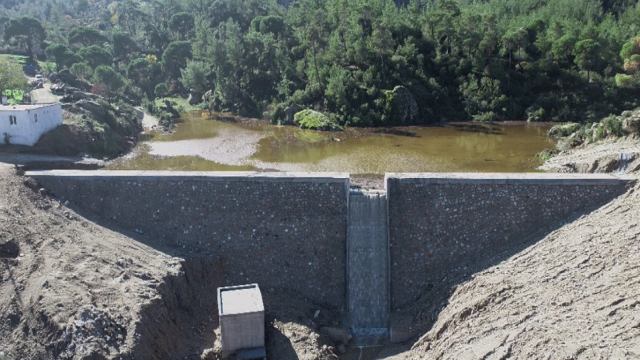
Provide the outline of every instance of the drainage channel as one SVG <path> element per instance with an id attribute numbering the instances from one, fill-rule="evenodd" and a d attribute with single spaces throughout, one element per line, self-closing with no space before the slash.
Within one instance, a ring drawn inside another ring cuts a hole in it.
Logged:
<path id="1" fill-rule="evenodd" d="M 347 240 L 347 284 L 348 320 L 353 336 L 353 344 L 361 346 L 375 346 L 384 343 L 388 337 L 388 322 L 390 305 L 389 276 L 389 242 L 388 231 L 387 198 L 385 191 L 352 189 L 349 196 L 349 216 Z"/>

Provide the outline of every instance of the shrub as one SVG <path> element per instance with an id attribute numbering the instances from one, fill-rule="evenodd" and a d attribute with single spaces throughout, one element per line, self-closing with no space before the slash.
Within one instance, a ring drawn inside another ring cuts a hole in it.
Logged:
<path id="1" fill-rule="evenodd" d="M 549 130 L 548 135 L 551 137 L 566 137 L 574 133 L 580 129 L 581 125 L 577 123 L 567 123 L 565 124 L 557 125 L 553 127 Z"/>
<path id="2" fill-rule="evenodd" d="M 317 111 L 307 109 L 299 112 L 294 115 L 294 123 L 299 124 L 301 128 L 309 129 L 322 130 L 334 131 L 335 130 L 341 130 L 340 126 L 338 125 L 336 120 L 328 116 Z"/>
<path id="3" fill-rule="evenodd" d="M 602 120 L 602 126 L 606 131 L 607 135 L 612 136 L 620 137 L 625 135 L 626 133 L 622 125 L 622 121 L 615 116 L 612 115 Z"/>

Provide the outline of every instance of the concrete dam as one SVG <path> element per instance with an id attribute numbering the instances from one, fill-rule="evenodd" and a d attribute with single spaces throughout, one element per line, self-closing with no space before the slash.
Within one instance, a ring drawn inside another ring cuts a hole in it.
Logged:
<path id="1" fill-rule="evenodd" d="M 256 283 L 268 291 L 288 290 L 346 314 L 344 328 L 350 328 L 359 343 L 389 339 L 389 318 L 425 294 L 438 282 L 452 272 L 476 268 L 481 259 L 501 254 L 506 249 L 521 246 L 529 239 L 546 234 L 573 217 L 587 213 L 624 192 L 629 184 L 624 178 L 607 175 L 531 174 L 386 174 L 384 190 L 350 189 L 349 175 L 340 173 L 270 173 L 127 171 L 74 171 L 53 170 L 27 172 L 29 176 L 72 206 L 143 235 L 147 244 L 186 255 L 215 256 L 222 262 L 227 285 Z"/>

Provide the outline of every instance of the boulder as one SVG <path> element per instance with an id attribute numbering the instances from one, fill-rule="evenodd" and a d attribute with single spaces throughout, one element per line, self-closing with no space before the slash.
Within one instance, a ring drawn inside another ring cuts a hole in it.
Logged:
<path id="1" fill-rule="evenodd" d="M 636 114 L 636 115 L 631 116 L 624 119 L 622 123 L 623 130 L 624 130 L 629 133 L 636 134 L 640 134 L 640 114 Z"/>
<path id="2" fill-rule="evenodd" d="M 294 116 L 294 123 L 299 125 L 302 129 L 308 129 L 326 131 L 337 131 L 342 130 L 338 124 L 333 120 L 324 114 L 313 110 L 307 109 L 296 113 Z"/>
<path id="3" fill-rule="evenodd" d="M 417 101 L 411 92 L 405 86 L 397 86 L 391 91 L 385 91 L 387 98 L 387 102 L 391 110 L 390 117 L 391 122 L 396 123 L 404 123 L 415 119 L 419 114 L 419 109 Z"/>
<path id="4" fill-rule="evenodd" d="M 189 105 L 196 105 L 200 103 L 202 98 L 202 96 L 198 94 L 192 93 L 190 93 L 189 96 L 188 101 Z"/>
<path id="5" fill-rule="evenodd" d="M 295 114 L 303 110 L 304 109 L 296 104 L 292 104 L 292 105 L 288 107 L 284 110 L 285 114 L 285 124 L 293 124 L 294 122 L 294 118 Z"/>

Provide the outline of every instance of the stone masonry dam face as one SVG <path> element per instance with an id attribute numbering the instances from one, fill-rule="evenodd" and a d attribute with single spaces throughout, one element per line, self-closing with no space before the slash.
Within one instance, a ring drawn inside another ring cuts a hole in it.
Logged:
<path id="1" fill-rule="evenodd" d="M 543 235 L 566 219 L 604 204 L 625 191 L 629 181 L 608 175 L 538 174 L 386 174 L 386 191 L 349 190 L 349 174 L 319 173 L 246 173 L 135 171 L 52 171 L 27 172 L 42 185 L 87 214 L 111 221 L 123 228 L 138 232 L 145 243 L 180 256 L 214 256 L 222 262 L 226 285 L 257 283 L 266 291 L 286 290 L 295 292 L 313 301 L 348 313 L 346 328 L 380 330 L 388 326 L 389 314 L 414 302 L 450 273 L 475 266 L 483 259 L 499 254 L 506 248 L 523 242 L 528 238 Z"/>

